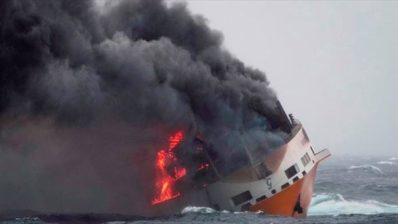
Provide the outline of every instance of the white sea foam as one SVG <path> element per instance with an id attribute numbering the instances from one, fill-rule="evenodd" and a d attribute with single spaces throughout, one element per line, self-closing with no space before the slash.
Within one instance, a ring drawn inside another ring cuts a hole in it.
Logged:
<path id="1" fill-rule="evenodd" d="M 391 157 L 389 160 L 396 161 L 394 160 L 398 160 L 398 157 Z"/>
<path id="2" fill-rule="evenodd" d="M 213 209 L 208 207 L 200 207 L 192 206 L 188 206 L 184 208 L 181 212 L 181 214 L 192 213 L 206 213 L 204 214 L 213 213 L 217 211 Z"/>
<path id="3" fill-rule="evenodd" d="M 353 171 L 354 170 L 360 170 L 366 172 L 370 172 L 374 173 L 383 174 L 382 170 L 378 167 L 373 165 L 367 164 L 363 165 L 354 166 L 356 165 L 354 165 L 349 167 L 349 170 Z"/>
<path id="4" fill-rule="evenodd" d="M 355 200 L 346 200 L 342 195 L 333 193 L 325 193 L 321 194 L 318 194 L 313 197 L 309 210 L 309 216 L 326 215 L 332 215 L 355 214 L 364 214 L 368 215 L 372 214 L 389 213 L 398 214 L 398 205 L 383 203 L 378 201 L 372 200 L 361 201 Z"/>
<path id="5" fill-rule="evenodd" d="M 393 161 L 380 161 L 378 162 L 377 163 L 377 164 L 388 165 L 393 165 L 397 164 Z"/>

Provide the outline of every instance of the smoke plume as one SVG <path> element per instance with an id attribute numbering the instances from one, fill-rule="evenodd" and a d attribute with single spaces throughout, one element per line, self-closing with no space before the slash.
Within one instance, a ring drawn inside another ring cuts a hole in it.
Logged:
<path id="1" fill-rule="evenodd" d="M 109 2 L 102 8 L 90 0 L 69 1 L 65 0 L 1 0 L 0 5 L 0 210 L 19 209 L 30 209 L 48 212 L 109 212 L 148 214 L 151 209 L 154 158 L 157 150 L 165 145 L 169 134 L 177 130 L 183 130 L 192 135 L 199 131 L 223 158 L 232 150 L 241 150 L 243 145 L 253 148 L 270 148 L 281 143 L 283 132 L 273 127 L 272 120 L 276 115 L 276 96 L 265 76 L 261 71 L 248 67 L 228 52 L 222 45 L 222 35 L 208 27 L 204 18 L 190 13 L 185 4 L 168 4 L 157 0 L 125 1 Z"/>

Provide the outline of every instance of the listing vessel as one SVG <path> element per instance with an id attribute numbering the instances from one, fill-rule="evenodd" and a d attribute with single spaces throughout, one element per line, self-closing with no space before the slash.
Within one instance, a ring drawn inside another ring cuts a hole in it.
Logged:
<path id="1" fill-rule="evenodd" d="M 178 132 L 170 138 L 169 148 L 158 152 L 156 162 L 156 166 L 159 174 L 155 186 L 157 190 L 152 203 L 155 209 L 168 213 L 176 213 L 186 206 L 204 206 L 213 208 L 217 210 L 238 211 L 250 211 L 254 212 L 261 211 L 267 214 L 296 217 L 306 217 L 312 196 L 315 176 L 320 162 L 331 155 L 327 148 L 319 152 L 315 152 L 301 123 L 290 115 L 288 117 L 278 101 L 279 118 L 277 124 L 286 134 L 284 143 L 266 154 L 248 149 L 243 150 L 247 158 L 244 163 L 238 164 L 232 169 L 226 169 L 223 165 L 228 159 L 221 159 L 214 153 L 214 149 L 199 135 L 195 137 L 197 169 L 192 173 L 190 169 L 178 163 L 178 146 L 183 141 L 184 133 Z"/>

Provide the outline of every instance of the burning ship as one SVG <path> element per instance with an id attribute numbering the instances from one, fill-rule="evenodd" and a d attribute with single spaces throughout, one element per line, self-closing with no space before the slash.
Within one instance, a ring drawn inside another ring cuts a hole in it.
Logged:
<path id="1" fill-rule="evenodd" d="M 217 210 L 242 211 L 261 211 L 267 214 L 297 217 L 305 217 L 310 204 L 314 187 L 314 181 L 319 163 L 331 155 L 329 150 L 325 149 L 319 152 L 314 151 L 307 134 L 301 123 L 290 114 L 288 117 L 278 100 L 277 107 L 279 115 L 273 123 L 286 133 L 284 144 L 280 145 L 269 153 L 265 153 L 260 150 L 254 150 L 243 147 L 244 155 L 240 155 L 238 160 L 232 156 L 228 158 L 220 158 L 211 143 L 206 142 L 199 133 L 193 138 L 194 146 L 187 150 L 195 151 L 190 155 L 196 160 L 195 166 L 185 167 L 181 154 L 185 139 L 184 132 L 179 131 L 170 137 L 168 148 L 157 152 L 156 163 L 157 177 L 155 183 L 156 192 L 152 201 L 152 205 L 168 213 L 175 213 L 184 207 L 190 205 L 211 207 Z M 231 163 L 235 166 L 225 166 L 225 163 Z"/>
<path id="2" fill-rule="evenodd" d="M 320 161 L 329 156 L 328 150 L 315 153 L 300 122 L 286 115 L 264 72 L 247 66 L 224 48 L 222 34 L 210 28 L 203 17 L 193 15 L 184 4 L 168 4 L 160 0 L 118 1 L 99 7 L 95 1 L 52 1 L 26 0 L 22 1 L 0 1 L 0 64 L 8 66 L 0 66 L 0 158 L 3 158 L 0 173 L 11 173 L 2 182 L 13 184 L 8 187 L 33 196 L 44 192 L 55 196 L 39 200 L 19 200 L 19 195 L 3 191 L 1 207 L 7 209 L 15 207 L 59 211 L 106 211 L 115 213 L 156 214 L 173 214 L 190 205 L 211 207 L 220 210 L 243 211 L 262 211 L 266 213 L 299 217 L 306 214 L 311 198 L 316 170 Z M 158 142 L 170 134 L 168 145 L 159 150 Z M 26 164 L 16 170 L 14 164 Z M 25 182 L 31 178 L 48 182 L 35 181 Z"/>

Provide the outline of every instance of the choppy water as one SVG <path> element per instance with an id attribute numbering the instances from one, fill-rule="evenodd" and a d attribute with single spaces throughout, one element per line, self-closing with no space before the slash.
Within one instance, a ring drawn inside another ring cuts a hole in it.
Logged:
<path id="1" fill-rule="evenodd" d="M 264 214 L 258 213 L 215 211 L 209 208 L 189 207 L 185 208 L 180 214 L 167 217 L 146 219 L 138 217 L 103 215 L 53 215 L 25 217 L 21 217 L 5 220 L 2 222 L 11 223 L 35 223 L 86 222 L 99 223 L 103 222 L 115 224 L 128 223 L 154 223 L 171 224 L 192 223 L 196 224 L 209 223 L 248 223 L 252 224 L 257 223 L 278 223 L 282 224 L 289 223 L 398 223 L 398 157 L 360 158 L 344 158 L 335 156 L 322 163 L 318 171 L 315 189 L 315 192 L 309 212 L 309 216 L 305 219 L 297 219 L 268 216 Z"/>

